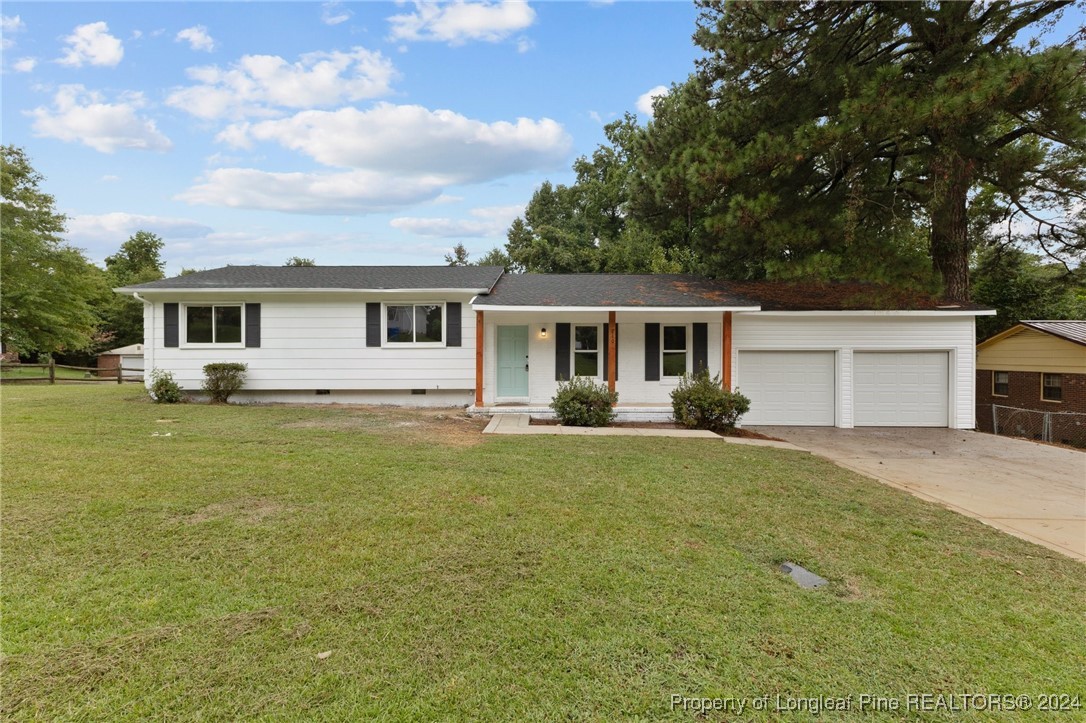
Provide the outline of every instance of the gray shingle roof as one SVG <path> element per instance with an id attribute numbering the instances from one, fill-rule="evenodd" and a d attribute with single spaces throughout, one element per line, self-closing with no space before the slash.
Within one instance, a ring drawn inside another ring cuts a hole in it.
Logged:
<path id="1" fill-rule="evenodd" d="M 613 274 L 506 274 L 488 296 L 479 297 L 475 302 L 475 307 L 542 306 L 614 307 L 757 307 L 759 303 L 732 292 L 726 284 L 696 276 L 679 274 L 637 275 Z"/>
<path id="2" fill-rule="evenodd" d="M 176 290 L 291 289 L 353 290 L 428 289 L 490 290 L 504 271 L 500 266 L 324 266 L 302 267 L 264 266 L 228 266 L 177 277 L 124 287 L 125 290 L 142 291 Z"/>
<path id="3" fill-rule="evenodd" d="M 1021 325 L 1059 337 L 1078 344 L 1086 345 L 1086 320 L 1030 320 L 1021 322 Z"/>

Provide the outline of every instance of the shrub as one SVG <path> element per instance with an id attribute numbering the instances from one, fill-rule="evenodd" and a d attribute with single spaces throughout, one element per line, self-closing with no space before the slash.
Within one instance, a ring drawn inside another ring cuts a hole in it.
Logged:
<path id="1" fill-rule="evenodd" d="M 568 382 L 560 382 L 557 392 L 550 405 L 561 423 L 570 426 L 589 426 L 596 427 L 605 426 L 615 418 L 613 404 L 617 402 L 618 395 L 609 391 L 606 385 L 594 383 L 590 378 L 576 377 Z"/>
<path id="2" fill-rule="evenodd" d="M 750 409 L 750 399 L 737 392 L 723 390 L 719 375 L 710 378 L 708 370 L 703 370 L 692 376 L 684 375 L 676 389 L 671 392 L 673 415 L 676 422 L 687 428 L 705 429 L 720 432 L 734 428 L 739 418 Z"/>
<path id="3" fill-rule="evenodd" d="M 151 373 L 151 385 L 149 390 L 149 394 L 156 403 L 165 403 L 169 404 L 178 403 L 184 401 L 184 394 L 181 388 L 174 380 L 172 373 L 155 368 Z"/>
<path id="4" fill-rule="evenodd" d="M 247 369 L 247 365 L 242 363 L 214 363 L 203 366 L 205 378 L 203 386 L 204 391 L 208 392 L 212 401 L 226 403 L 232 394 L 242 388 L 245 381 L 245 376 Z"/>

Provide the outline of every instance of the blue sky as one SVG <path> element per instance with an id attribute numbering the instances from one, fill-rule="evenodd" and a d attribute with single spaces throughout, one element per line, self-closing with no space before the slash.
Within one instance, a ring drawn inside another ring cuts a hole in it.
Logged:
<path id="1" fill-rule="evenodd" d="M 691 41 L 697 10 L 685 2 L 493 2 L 481 5 L 416 3 L 3 3 L 3 143 L 24 147 L 69 221 L 69 239 L 99 263 L 139 228 L 164 237 L 167 272 L 245 263 L 280 264 L 293 255 L 313 258 L 320 264 L 435 264 L 459 240 L 476 256 L 504 242 L 505 231 L 543 180 L 570 182 L 570 163 L 603 141 L 602 125 L 630 110 L 646 118 L 646 93 L 687 77 L 698 54 Z"/>

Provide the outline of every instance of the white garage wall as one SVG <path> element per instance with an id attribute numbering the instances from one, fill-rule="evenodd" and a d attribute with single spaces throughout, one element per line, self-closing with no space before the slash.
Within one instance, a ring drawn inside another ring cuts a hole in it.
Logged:
<path id="1" fill-rule="evenodd" d="M 157 295 L 153 301 L 153 314 L 145 313 L 145 349 L 152 350 L 147 359 L 147 369 L 156 367 L 173 373 L 176 381 L 187 391 L 199 391 L 203 381 L 202 365 L 214 362 L 241 362 L 249 365 L 244 397 L 279 400 L 284 395 L 256 394 L 262 392 L 309 392 L 305 401 L 320 402 L 345 401 L 346 390 L 382 391 L 380 398 L 387 403 L 422 404 L 432 403 L 420 395 L 411 396 L 411 389 L 423 389 L 445 398 L 445 392 L 464 391 L 453 396 L 460 404 L 472 401 L 466 391 L 474 389 L 475 361 L 475 315 L 470 307 L 471 293 L 449 293 L 440 295 L 417 293 L 378 294 L 366 293 L 295 294 L 287 295 L 244 293 Z M 163 346 L 164 302 L 194 303 L 229 302 L 261 303 L 261 346 L 257 348 L 167 348 Z M 462 347 L 366 347 L 366 302 L 404 303 L 461 302 Z M 332 395 L 315 396 L 315 389 L 331 389 Z M 295 401 L 304 401 L 292 393 L 288 396 Z"/>
<path id="2" fill-rule="evenodd" d="M 950 368 L 950 427 L 971 430 L 975 425 L 974 394 L 975 373 L 974 316 L 947 313 L 887 312 L 828 313 L 816 312 L 736 312 L 734 316 L 732 358 L 734 380 L 739 380 L 740 350 L 818 350 L 835 351 L 837 358 L 837 398 L 836 427 L 854 427 L 853 403 L 853 351 L 944 351 L 948 353 Z"/>

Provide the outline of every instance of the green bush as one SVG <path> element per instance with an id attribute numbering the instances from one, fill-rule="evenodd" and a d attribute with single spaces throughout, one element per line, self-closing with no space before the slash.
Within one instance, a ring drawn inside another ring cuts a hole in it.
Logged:
<path id="1" fill-rule="evenodd" d="M 737 392 L 730 392 L 723 389 L 719 375 L 710 378 L 708 370 L 703 370 L 692 376 L 684 375 L 678 386 L 671 394 L 674 420 L 684 427 L 722 432 L 734 428 L 739 418 L 750 409 L 750 399 Z"/>
<path id="2" fill-rule="evenodd" d="M 568 382 L 560 382 L 557 392 L 550 405 L 562 425 L 573 426 L 598 427 L 605 426 L 616 418 L 613 406 L 617 401 L 618 395 L 609 391 L 606 385 L 594 383 L 590 378 L 576 377 Z"/>
<path id="3" fill-rule="evenodd" d="M 226 403 L 231 395 L 243 386 L 248 365 L 241 363 L 213 363 L 203 366 L 205 378 L 203 390 L 209 393 L 212 401 Z"/>
<path id="4" fill-rule="evenodd" d="M 156 403 L 163 403 L 172 404 L 184 401 L 184 394 L 182 389 L 174 380 L 172 373 L 155 368 L 151 373 L 151 385 L 148 393 Z"/>

